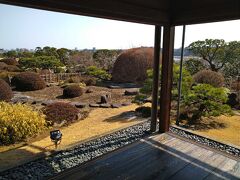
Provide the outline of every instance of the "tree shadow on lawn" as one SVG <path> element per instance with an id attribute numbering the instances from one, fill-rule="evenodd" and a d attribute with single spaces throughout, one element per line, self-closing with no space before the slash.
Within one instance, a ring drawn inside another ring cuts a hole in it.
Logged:
<path id="1" fill-rule="evenodd" d="M 111 122 L 120 122 L 125 123 L 136 120 L 143 120 L 143 119 L 138 117 L 137 115 L 136 117 L 136 112 L 134 111 L 124 111 L 126 112 L 122 112 L 122 113 L 115 116 L 113 116 L 104 120 L 104 121 Z"/>
<path id="2" fill-rule="evenodd" d="M 184 128 L 194 130 L 203 130 L 218 129 L 222 129 L 227 128 L 227 124 L 214 120 L 214 118 L 206 118 L 208 119 L 201 120 L 197 122 L 193 123 L 188 123 L 180 125 Z"/>
<path id="3" fill-rule="evenodd" d="M 62 95 L 58 95 L 60 96 L 56 96 L 56 99 L 70 99 L 65 97 Z"/>

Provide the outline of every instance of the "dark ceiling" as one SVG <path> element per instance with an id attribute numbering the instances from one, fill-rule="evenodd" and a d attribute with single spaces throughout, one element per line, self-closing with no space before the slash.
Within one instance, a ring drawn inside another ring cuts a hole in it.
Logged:
<path id="1" fill-rule="evenodd" d="M 98 17 L 142 23 L 163 25 L 166 24 L 177 25 L 202 23 L 220 21 L 229 20 L 240 19 L 240 0 L 64 0 L 66 1 L 60 0 L 0 0 L 0 3 L 22 6 L 67 13 Z"/>

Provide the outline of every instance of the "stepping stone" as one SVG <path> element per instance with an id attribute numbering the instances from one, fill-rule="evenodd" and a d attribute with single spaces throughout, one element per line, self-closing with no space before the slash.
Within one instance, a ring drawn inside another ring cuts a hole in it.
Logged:
<path id="1" fill-rule="evenodd" d="M 93 90 L 90 88 L 89 87 L 86 91 L 86 93 L 93 93 Z"/>
<path id="2" fill-rule="evenodd" d="M 112 104 L 111 107 L 114 108 L 119 108 L 123 105 L 119 104 Z"/>
<path id="3" fill-rule="evenodd" d="M 105 104 L 100 104 L 100 107 L 103 108 L 110 108 L 111 106 L 112 105 L 107 103 Z"/>
<path id="4" fill-rule="evenodd" d="M 139 94 L 139 90 L 135 89 L 128 89 L 130 90 L 125 90 L 124 95 L 130 95 L 128 96 L 132 95 L 136 95 Z"/>
<path id="5" fill-rule="evenodd" d="M 93 104 L 89 104 L 89 107 L 100 107 L 100 105 L 99 104 L 91 103 Z"/>
<path id="6" fill-rule="evenodd" d="M 115 85 L 110 85 L 106 87 L 109 87 L 107 88 L 114 89 L 120 89 L 122 87 Z"/>
<path id="7" fill-rule="evenodd" d="M 126 102 L 121 104 L 123 105 L 121 106 L 128 106 L 132 104 L 131 102 Z"/>
<path id="8" fill-rule="evenodd" d="M 33 100 L 31 104 L 39 104 L 43 102 L 40 100 Z"/>
<path id="9" fill-rule="evenodd" d="M 41 104 L 41 105 L 46 106 L 51 104 L 55 102 L 51 100 L 45 100 L 47 101 L 43 101 Z"/>
<path id="10" fill-rule="evenodd" d="M 85 108 L 87 105 L 87 103 L 75 103 L 75 106 L 78 108 Z"/>

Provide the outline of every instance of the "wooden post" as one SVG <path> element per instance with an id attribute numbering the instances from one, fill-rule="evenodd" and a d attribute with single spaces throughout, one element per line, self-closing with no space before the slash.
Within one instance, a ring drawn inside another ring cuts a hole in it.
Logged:
<path id="1" fill-rule="evenodd" d="M 154 49 L 154 55 L 153 72 L 153 82 L 152 99 L 151 117 L 151 132 L 155 132 L 156 130 L 157 119 L 158 111 L 158 100 L 159 82 L 159 70 L 160 58 L 161 40 L 161 26 L 156 25 L 155 28 L 155 32 Z"/>
<path id="2" fill-rule="evenodd" d="M 175 28 L 174 26 L 166 25 L 165 27 L 164 25 L 163 40 L 162 63 L 161 80 L 161 84 L 160 105 L 160 115 L 159 128 L 159 132 L 162 133 L 169 131 L 170 119 L 171 99 L 171 95 L 173 71 L 173 60 L 174 42 L 174 38 Z"/>
<path id="3" fill-rule="evenodd" d="M 178 95 L 177 110 L 177 114 L 176 125 L 179 125 L 180 118 L 179 120 L 180 112 L 180 107 L 182 92 L 182 75 L 183 77 L 182 73 L 183 65 L 184 49 L 185 39 L 185 34 L 186 26 L 184 25 L 183 24 L 182 40 L 181 54 L 180 65 L 180 69 L 178 84 Z"/>

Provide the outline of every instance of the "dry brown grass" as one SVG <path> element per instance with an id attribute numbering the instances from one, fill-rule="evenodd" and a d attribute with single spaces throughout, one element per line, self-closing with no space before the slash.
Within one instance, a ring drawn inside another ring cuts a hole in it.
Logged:
<path id="1" fill-rule="evenodd" d="M 199 124 L 189 127 L 185 127 L 186 129 L 191 131 L 193 133 L 221 142 L 228 144 L 234 145 L 240 147 L 240 114 L 237 114 L 233 116 L 228 116 L 222 115 L 218 117 L 204 118 L 203 119 Z M 181 124 L 182 128 L 188 122 L 184 121 Z M 171 124 L 175 125 L 175 120 L 171 120 Z"/>
<path id="2" fill-rule="evenodd" d="M 195 131 L 196 133 L 200 135 L 209 137 L 209 138 L 222 142 L 229 144 L 228 143 L 239 146 L 240 148 L 240 116 L 237 115 L 229 117 L 224 115 L 214 118 L 214 120 L 225 125 L 225 127 L 221 128 L 210 129 L 206 130 L 199 130 Z"/>

